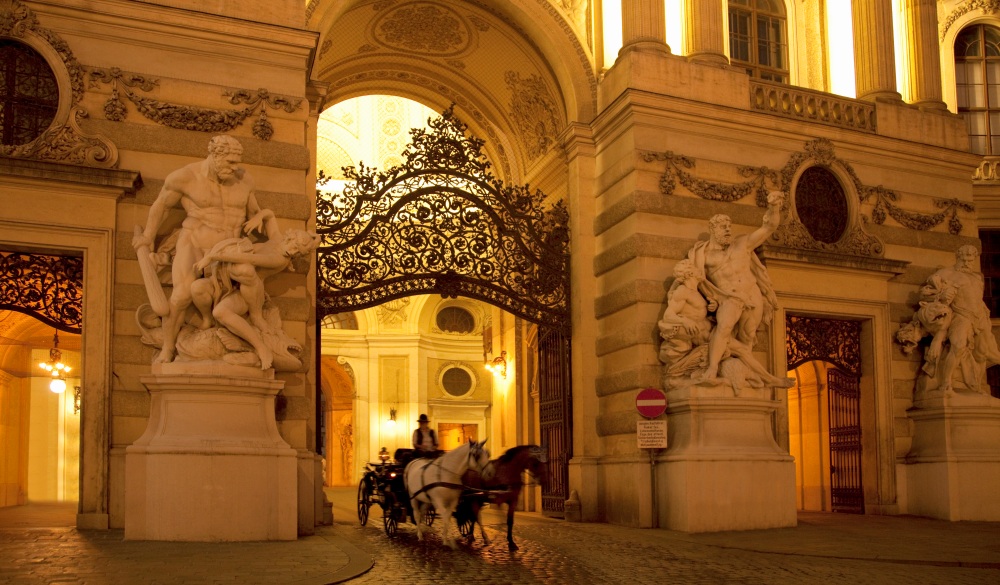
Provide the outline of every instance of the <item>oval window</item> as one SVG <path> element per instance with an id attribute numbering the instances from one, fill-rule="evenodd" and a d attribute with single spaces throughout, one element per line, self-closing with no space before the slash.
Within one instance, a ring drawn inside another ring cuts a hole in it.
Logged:
<path id="1" fill-rule="evenodd" d="M 448 369 L 443 373 L 441 382 L 444 389 L 450 396 L 459 397 L 466 395 L 472 390 L 473 384 L 473 380 L 471 374 L 463 368 L 457 367 L 453 367 Z"/>
<path id="2" fill-rule="evenodd" d="M 0 144 L 7 146 L 16 146 L 30 143 L 50 127 L 58 108 L 58 85 L 53 72 L 43 57 L 32 48 L 22 43 L 4 38 L 0 43 Z"/>
<path id="3" fill-rule="evenodd" d="M 839 181 L 833 173 L 824 167 L 815 166 L 808 169 L 801 176 L 797 184 L 795 194 L 795 206 L 798 217 L 810 235 L 819 242 L 833 244 L 841 239 L 848 227 L 849 209 L 844 191 Z"/>

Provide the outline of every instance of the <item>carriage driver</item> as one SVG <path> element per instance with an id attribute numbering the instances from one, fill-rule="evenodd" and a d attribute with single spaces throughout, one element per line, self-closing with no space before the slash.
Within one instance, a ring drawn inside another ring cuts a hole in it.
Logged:
<path id="1" fill-rule="evenodd" d="M 418 421 L 419 427 L 413 432 L 412 441 L 416 456 L 434 456 L 438 454 L 438 442 L 435 431 L 429 427 L 429 420 L 426 414 L 420 414 Z"/>

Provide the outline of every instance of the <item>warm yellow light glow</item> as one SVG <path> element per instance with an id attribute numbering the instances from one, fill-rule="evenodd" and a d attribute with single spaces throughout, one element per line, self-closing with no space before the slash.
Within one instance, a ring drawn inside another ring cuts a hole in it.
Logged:
<path id="1" fill-rule="evenodd" d="M 50 391 L 57 394 L 62 394 L 66 389 L 67 385 L 64 379 L 60 378 L 55 378 L 50 382 L 49 387 Z"/>
<path id="2" fill-rule="evenodd" d="M 621 4 L 620 0 L 604 0 L 602 4 L 604 61 L 604 68 L 611 68 L 614 64 L 617 58 L 618 53 L 623 45 L 622 24 Z"/>
<path id="3" fill-rule="evenodd" d="M 681 55 L 685 54 L 684 47 L 684 0 L 664 0 L 666 35 L 666 41 L 672 53 L 676 55 Z"/>
<path id="4" fill-rule="evenodd" d="M 909 66 L 908 33 L 902 0 L 892 0 L 892 13 L 893 19 L 896 84 L 897 89 L 905 101 L 912 101 L 909 92 Z"/>
<path id="5" fill-rule="evenodd" d="M 831 93 L 853 98 L 856 97 L 856 90 L 853 37 L 852 8 L 850 0 L 840 0 L 826 3 L 828 37 L 830 89 Z"/>

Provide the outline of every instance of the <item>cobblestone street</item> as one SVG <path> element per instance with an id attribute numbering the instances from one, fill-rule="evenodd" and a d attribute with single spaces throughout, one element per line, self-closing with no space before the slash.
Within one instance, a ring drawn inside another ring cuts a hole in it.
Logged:
<path id="1" fill-rule="evenodd" d="M 727 535 L 737 542 L 725 544 L 726 535 L 688 535 L 662 530 L 638 530 L 602 524 L 572 524 L 531 514 L 517 514 L 514 536 L 521 549 L 515 552 L 507 551 L 504 518 L 494 509 L 483 513 L 492 544 L 486 547 L 478 537 L 472 546 L 463 541 L 456 552 L 442 546 L 438 522 L 423 543 L 418 542 L 413 524 L 401 524 L 396 538 L 388 538 L 382 529 L 380 508 L 373 506 L 368 526 L 361 528 L 353 511 L 339 494 L 335 498 L 335 531 L 360 549 L 371 553 L 376 561 L 371 571 L 348 582 L 355 585 L 396 582 L 405 574 L 411 583 L 522 584 L 526 583 L 733 584 L 802 584 L 806 583 L 843 584 L 983 584 L 1000 582 L 1000 562 L 951 561 L 915 558 L 905 542 L 898 543 L 898 554 L 877 560 L 841 559 L 806 539 L 801 543 L 801 551 L 765 552 L 743 549 L 740 543 L 754 541 L 751 533 Z M 987 538 L 992 537 L 992 561 L 1000 559 L 1000 527 L 982 523 Z M 910 519 L 949 533 L 949 523 Z M 764 537 L 777 531 L 757 531 Z M 927 536 L 922 531 L 913 538 L 917 539 Z"/>

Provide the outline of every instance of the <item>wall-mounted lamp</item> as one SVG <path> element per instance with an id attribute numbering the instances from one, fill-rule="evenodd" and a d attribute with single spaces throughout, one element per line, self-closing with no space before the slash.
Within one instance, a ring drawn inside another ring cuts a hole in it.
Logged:
<path id="1" fill-rule="evenodd" d="M 391 407 L 389 413 L 389 418 L 387 422 L 388 426 L 395 426 L 396 422 L 396 416 L 397 412 L 395 407 Z"/>
<path id="2" fill-rule="evenodd" d="M 48 361 L 39 363 L 40 367 L 50 373 L 52 379 L 49 385 L 49 389 L 56 394 L 63 393 L 66 389 L 67 385 L 63 376 L 72 369 L 61 361 L 62 354 L 58 347 L 59 342 L 58 335 L 58 331 L 54 333 L 53 346 L 50 350 Z"/>
<path id="3" fill-rule="evenodd" d="M 507 373 L 506 351 L 502 350 L 500 355 L 492 360 L 487 360 L 484 367 L 495 375 L 503 379 L 506 379 Z"/>

